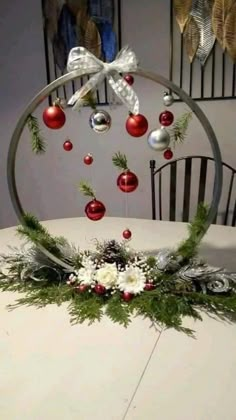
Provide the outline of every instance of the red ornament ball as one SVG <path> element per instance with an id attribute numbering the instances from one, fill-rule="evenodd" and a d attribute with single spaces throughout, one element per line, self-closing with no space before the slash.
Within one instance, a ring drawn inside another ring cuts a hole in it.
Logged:
<path id="1" fill-rule="evenodd" d="M 163 155 L 166 160 L 168 160 L 172 159 L 173 155 L 173 153 L 171 149 L 169 148 L 166 150 L 165 151 Z"/>
<path id="2" fill-rule="evenodd" d="M 132 234 L 132 233 L 129 229 L 125 229 L 127 230 L 124 230 L 122 234 L 124 239 L 128 240 L 129 239 L 131 238 Z"/>
<path id="3" fill-rule="evenodd" d="M 103 203 L 95 199 L 94 199 L 88 203 L 85 208 L 85 212 L 88 218 L 93 221 L 97 221 L 103 218 L 105 214 L 106 210 L 106 209 Z"/>
<path id="4" fill-rule="evenodd" d="M 64 111 L 58 106 L 53 105 L 45 109 L 43 113 L 43 120 L 45 124 L 48 128 L 55 129 L 59 129 L 64 126 L 66 119 L 66 117 Z"/>
<path id="5" fill-rule="evenodd" d="M 75 289 L 77 293 L 83 293 L 88 290 L 88 286 L 84 284 L 80 284 L 82 285 L 77 286 Z"/>
<path id="6" fill-rule="evenodd" d="M 129 134 L 134 137 L 140 137 L 144 135 L 147 132 L 148 128 L 148 122 L 146 118 L 146 117 L 141 114 L 133 115 L 132 113 L 128 118 L 126 122 L 126 129 Z"/>
<path id="7" fill-rule="evenodd" d="M 128 302 L 132 300 L 134 296 L 132 293 L 128 292 L 123 292 L 122 295 L 122 299 L 126 302 Z"/>
<path id="8" fill-rule="evenodd" d="M 138 186 L 138 179 L 136 175 L 132 172 L 128 170 L 121 173 L 117 179 L 117 185 L 119 189 L 123 192 L 128 193 L 133 192 Z"/>
<path id="9" fill-rule="evenodd" d="M 84 158 L 83 160 L 86 165 L 91 165 L 93 162 L 93 158 L 91 154 L 87 154 Z"/>
<path id="10" fill-rule="evenodd" d="M 162 112 L 159 117 L 159 121 L 161 125 L 167 127 L 165 126 L 169 126 L 173 123 L 174 119 L 174 114 L 173 116 L 172 112 L 165 110 L 167 111 Z"/>
<path id="11" fill-rule="evenodd" d="M 155 289 L 155 285 L 153 283 L 149 282 L 148 281 L 145 285 L 144 289 L 146 290 L 144 291 L 151 291 Z"/>
<path id="12" fill-rule="evenodd" d="M 71 151 L 73 149 L 73 145 L 71 141 L 70 140 L 66 140 L 63 145 L 64 150 L 67 151 Z"/>
<path id="13" fill-rule="evenodd" d="M 124 79 L 130 86 L 133 85 L 134 81 L 134 77 L 130 74 L 128 74 L 124 76 Z"/>
<path id="14" fill-rule="evenodd" d="M 94 289 L 97 294 L 100 295 L 104 295 L 106 293 L 106 289 L 103 285 L 97 284 L 96 284 Z"/>

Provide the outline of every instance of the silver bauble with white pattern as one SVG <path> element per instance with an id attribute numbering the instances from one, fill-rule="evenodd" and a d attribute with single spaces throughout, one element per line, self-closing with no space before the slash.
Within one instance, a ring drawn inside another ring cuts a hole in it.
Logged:
<path id="1" fill-rule="evenodd" d="M 149 133 L 147 141 L 148 141 L 148 144 L 153 150 L 158 151 L 163 151 L 167 149 L 170 143 L 170 136 L 167 130 L 163 127 L 161 127 L 161 128 L 153 130 Z"/>
<path id="2" fill-rule="evenodd" d="M 89 121 L 90 127 L 97 133 L 105 133 L 110 129 L 111 125 L 111 117 L 109 113 L 103 110 L 95 110 L 91 115 Z"/>
<path id="3" fill-rule="evenodd" d="M 172 94 L 167 92 L 165 92 L 164 95 L 163 100 L 163 104 L 167 107 L 171 106 L 174 102 L 174 98 Z"/>

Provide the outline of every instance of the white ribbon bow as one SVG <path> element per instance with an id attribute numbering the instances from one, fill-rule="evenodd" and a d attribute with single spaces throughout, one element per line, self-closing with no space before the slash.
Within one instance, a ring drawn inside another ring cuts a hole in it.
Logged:
<path id="1" fill-rule="evenodd" d="M 84 96 L 94 89 L 106 78 L 107 78 L 109 84 L 119 98 L 127 107 L 132 114 L 139 114 L 139 100 L 136 94 L 129 84 L 121 77 L 119 73 L 135 71 L 138 65 L 137 59 L 133 51 L 128 47 L 124 47 L 118 54 L 115 60 L 110 63 L 104 63 L 83 47 L 76 47 L 70 51 L 67 64 L 67 68 L 68 72 L 75 71 L 78 76 L 81 76 L 87 74 L 95 73 L 70 99 L 68 102 L 69 105 L 74 105 L 72 109 L 79 109 L 83 103 Z"/>

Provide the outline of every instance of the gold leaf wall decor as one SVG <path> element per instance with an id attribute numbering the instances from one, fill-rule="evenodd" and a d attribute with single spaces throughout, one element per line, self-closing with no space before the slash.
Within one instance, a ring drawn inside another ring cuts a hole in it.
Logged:
<path id="1" fill-rule="evenodd" d="M 200 39 L 200 35 L 199 30 L 194 18 L 191 16 L 188 21 L 185 28 L 184 33 L 184 42 L 187 54 L 191 64 L 193 60 L 198 49 Z"/>
<path id="2" fill-rule="evenodd" d="M 191 9 L 192 4 L 192 0 L 173 0 L 174 11 L 177 23 L 178 23 L 181 33 L 185 32 L 184 31 L 185 26 L 188 20 Z"/>
<path id="3" fill-rule="evenodd" d="M 234 62 L 236 62 L 236 4 L 234 4 L 227 16 L 224 29 L 225 33 L 225 45 L 228 53 Z"/>
<path id="4" fill-rule="evenodd" d="M 209 0 L 193 0 L 192 8 L 190 13 L 194 18 L 199 30 L 200 36 L 199 46 L 196 55 L 202 65 L 204 65 L 211 52 L 215 42 L 216 37 L 215 36 L 212 29 L 211 15 L 211 11 L 210 7 Z"/>
<path id="5" fill-rule="evenodd" d="M 235 0 L 215 0 L 212 11 L 212 28 L 217 40 L 221 46 L 224 51 L 226 47 L 225 32 L 225 25 L 227 17 L 233 5 L 234 3 L 235 5 Z"/>
<path id="6" fill-rule="evenodd" d="M 97 58 L 101 58 L 101 40 L 99 32 L 96 25 L 93 21 L 92 19 L 89 19 L 86 26 L 84 40 L 84 45 L 86 49 L 87 49 L 94 54 Z"/>

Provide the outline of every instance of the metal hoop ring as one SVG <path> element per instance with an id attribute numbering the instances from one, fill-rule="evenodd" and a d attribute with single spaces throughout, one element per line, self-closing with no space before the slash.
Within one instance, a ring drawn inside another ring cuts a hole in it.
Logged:
<path id="1" fill-rule="evenodd" d="M 206 226 L 206 231 L 213 221 L 216 214 L 221 195 L 223 174 L 220 149 L 213 129 L 206 116 L 197 104 L 185 92 L 172 82 L 161 76 L 153 73 L 139 69 L 134 73 L 139 76 L 143 77 L 161 85 L 175 93 L 182 101 L 186 103 L 196 116 L 200 122 L 206 133 L 210 143 L 215 162 L 215 174 L 213 198 L 209 211 Z M 51 83 L 38 93 L 29 104 L 24 112 L 18 121 L 11 139 L 10 145 L 8 153 L 7 170 L 8 186 L 11 199 L 14 209 L 19 220 L 24 225 L 24 211 L 20 201 L 16 185 L 15 170 L 16 153 L 20 138 L 25 125 L 30 114 L 32 114 L 39 104 L 55 90 L 68 82 L 78 78 L 78 71 L 73 71 L 59 78 Z M 53 255 L 40 245 L 37 245 L 42 252 L 55 263 L 61 266 L 66 270 L 73 271 L 73 267 Z"/>

